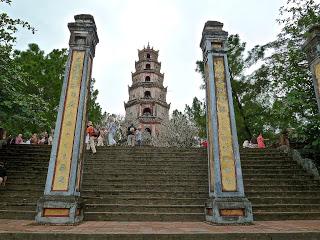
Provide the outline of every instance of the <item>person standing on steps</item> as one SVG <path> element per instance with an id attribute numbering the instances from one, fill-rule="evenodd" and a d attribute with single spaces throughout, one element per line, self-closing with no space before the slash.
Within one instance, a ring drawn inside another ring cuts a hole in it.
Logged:
<path id="1" fill-rule="evenodd" d="M 6 135 L 6 130 L 4 128 L 0 128 L 0 149 L 4 148 L 7 144 Z"/>
<path id="2" fill-rule="evenodd" d="M 135 144 L 135 133 L 136 129 L 133 124 L 133 122 L 128 128 L 127 138 L 127 142 L 128 146 L 134 146 Z"/>
<path id="3" fill-rule="evenodd" d="M 257 138 L 258 146 L 258 148 L 265 148 L 264 139 L 262 135 L 262 134 L 261 132 Z"/>
<path id="4" fill-rule="evenodd" d="M 108 135 L 108 145 L 111 146 L 116 144 L 116 142 L 114 138 L 117 130 L 117 126 L 113 117 L 110 117 L 109 122 L 107 127 Z"/>
<path id="5" fill-rule="evenodd" d="M 0 162 L 0 186 L 3 185 L 1 186 L 5 186 L 7 179 L 7 175 L 5 167 L 3 162 Z"/>
<path id="6" fill-rule="evenodd" d="M 97 146 L 104 146 L 105 129 L 104 128 L 100 128 L 102 129 L 99 129 L 99 137 L 97 139 Z"/>
<path id="7" fill-rule="evenodd" d="M 140 125 L 137 130 L 135 132 L 135 136 L 136 142 L 138 146 L 141 146 L 142 140 L 142 134 L 141 129 L 142 129 Z"/>
<path id="8" fill-rule="evenodd" d="M 95 142 L 94 143 L 95 137 L 95 128 L 94 130 L 93 125 L 91 121 L 90 122 L 89 120 L 87 129 L 87 133 L 89 136 L 89 144 L 87 146 L 87 150 L 91 150 L 89 149 L 91 148 L 93 154 L 95 154 L 96 153 Z"/>

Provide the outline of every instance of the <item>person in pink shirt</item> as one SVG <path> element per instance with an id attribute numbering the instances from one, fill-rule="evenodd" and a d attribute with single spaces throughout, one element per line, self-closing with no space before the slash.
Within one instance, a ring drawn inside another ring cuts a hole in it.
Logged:
<path id="1" fill-rule="evenodd" d="M 258 137 L 257 138 L 258 148 L 265 148 L 264 139 L 261 133 L 260 133 Z"/>
<path id="2" fill-rule="evenodd" d="M 22 134 L 20 134 L 16 137 L 15 142 L 15 144 L 22 144 L 23 142 Z"/>

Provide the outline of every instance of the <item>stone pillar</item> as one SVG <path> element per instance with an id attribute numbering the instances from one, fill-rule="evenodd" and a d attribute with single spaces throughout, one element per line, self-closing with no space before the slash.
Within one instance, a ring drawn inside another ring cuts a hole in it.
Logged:
<path id="1" fill-rule="evenodd" d="M 226 44 L 228 33 L 222 30 L 223 24 L 215 21 L 209 21 L 205 24 L 200 45 L 201 49 L 202 47 L 205 72 L 206 88 L 207 118 L 207 123 L 209 174 L 209 198 L 206 204 L 205 213 L 207 221 L 221 224 L 240 223 L 249 223 L 253 221 L 252 210 L 251 204 L 245 196 L 244 191 L 240 158 L 233 104 L 229 69 L 228 66 Z"/>
<path id="2" fill-rule="evenodd" d="M 313 81 L 319 112 L 320 115 L 320 25 L 314 25 L 308 30 L 307 35 L 307 39 L 305 43 L 304 42 L 303 50 L 306 52 L 309 64 L 313 77 Z"/>
<path id="3" fill-rule="evenodd" d="M 83 217 L 83 203 L 80 194 L 81 179 L 86 125 L 87 117 L 87 104 L 89 97 L 92 63 L 95 53 L 95 47 L 99 40 L 94 19 L 91 15 L 82 14 L 75 16 L 75 22 L 69 23 L 68 26 L 71 34 L 69 42 L 69 54 L 67 62 L 57 118 L 46 183 L 43 197 L 38 200 L 36 220 L 39 223 L 68 224 L 73 224 L 82 221 Z"/>

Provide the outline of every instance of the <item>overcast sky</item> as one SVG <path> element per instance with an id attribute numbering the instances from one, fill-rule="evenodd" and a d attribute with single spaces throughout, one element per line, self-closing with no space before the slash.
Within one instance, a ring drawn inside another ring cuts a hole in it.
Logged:
<path id="1" fill-rule="evenodd" d="M 279 26 L 276 22 L 280 8 L 286 0 L 147 0 L 27 0 L 15 0 L 9 8 L 2 3 L 0 7 L 12 17 L 25 19 L 37 29 L 35 36 L 22 29 L 18 34 L 17 48 L 22 50 L 27 48 L 28 43 L 36 43 L 47 53 L 56 48 L 68 48 L 69 32 L 66 23 L 74 21 L 73 15 L 86 13 L 93 15 L 97 26 L 100 42 L 97 46 L 93 67 L 93 76 L 96 80 L 95 88 L 99 90 L 98 101 L 103 109 L 110 113 L 125 114 L 123 102 L 128 100 L 128 85 L 131 85 L 131 74 L 134 70 L 134 62 L 138 60 L 137 49 L 141 49 L 149 42 L 154 49 L 159 50 L 159 59 L 162 63 L 161 73 L 165 73 L 164 85 L 168 87 L 167 103 L 171 103 L 171 112 L 175 109 L 183 110 L 186 104 L 191 104 L 194 96 L 204 98 L 204 91 L 199 89 L 201 78 L 199 74 L 195 72 L 195 61 L 202 59 L 202 53 L 199 45 L 204 24 L 209 20 L 216 20 L 224 23 L 224 29 L 231 34 L 239 33 L 241 40 L 247 42 L 248 49 L 258 44 L 263 44 L 274 39 L 279 30 Z"/>

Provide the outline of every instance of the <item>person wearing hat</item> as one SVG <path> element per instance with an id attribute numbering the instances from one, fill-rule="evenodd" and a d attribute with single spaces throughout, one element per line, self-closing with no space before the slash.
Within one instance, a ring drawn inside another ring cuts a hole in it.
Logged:
<path id="1" fill-rule="evenodd" d="M 141 126 L 139 126 L 135 133 L 135 137 L 137 145 L 140 146 L 141 146 L 142 140 L 142 135 L 141 128 L 142 130 Z"/>
<path id="2" fill-rule="evenodd" d="M 91 121 L 89 121 L 88 123 L 87 132 L 88 136 L 89 134 L 89 149 L 88 148 L 87 146 L 87 150 L 91 149 L 90 148 L 91 148 L 93 154 L 97 153 L 96 152 L 95 143 L 94 144 L 95 134 L 95 128 L 94 130 L 93 125 Z"/>

